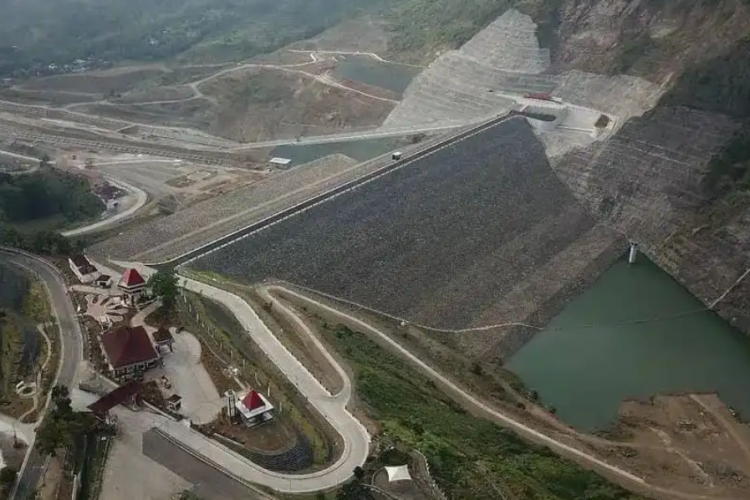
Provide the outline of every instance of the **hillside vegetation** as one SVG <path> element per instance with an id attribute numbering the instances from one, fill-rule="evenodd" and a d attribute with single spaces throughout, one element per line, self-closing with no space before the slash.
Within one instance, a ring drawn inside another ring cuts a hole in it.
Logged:
<path id="1" fill-rule="evenodd" d="M 391 438 L 418 449 L 427 456 L 432 474 L 450 499 L 517 498 L 527 500 L 639 500 L 643 499 L 609 482 L 597 474 L 556 455 L 547 448 L 528 444 L 514 433 L 489 421 L 472 416 L 438 389 L 435 384 L 361 334 L 340 325 L 323 331 L 326 338 L 344 357 L 353 369 L 357 390 L 371 416 L 381 425 L 383 432 Z"/>
<path id="2" fill-rule="evenodd" d="M 55 231 L 65 225 L 98 216 L 105 207 L 99 198 L 91 192 L 86 181 L 68 174 L 44 167 L 38 171 L 30 174 L 15 176 L 0 173 L 0 245 L 15 247 L 40 253 L 69 254 L 80 250 L 82 245 L 80 241 L 66 239 Z"/>
<path id="3" fill-rule="evenodd" d="M 0 173 L 0 221 L 15 224 L 19 224 L 61 216 L 65 221 L 73 222 L 98 215 L 104 209 L 104 205 L 98 197 L 91 192 L 86 181 L 61 172 L 46 168 L 30 174 L 15 176 Z"/>
<path id="4" fill-rule="evenodd" d="M 166 59 L 182 54 L 185 59 L 215 62 L 245 58 L 272 51 L 291 42 L 310 37 L 346 18 L 377 9 L 390 0 L 161 0 L 157 2 L 146 0 L 104 0 L 95 2 L 90 0 L 8 0 L 3 3 L 3 15 L 0 19 L 0 75 L 18 75 L 56 72 L 47 65 L 69 65 L 80 59 L 89 61 L 89 66 L 101 66 L 107 63 L 129 60 L 145 61 Z"/>
<path id="5" fill-rule="evenodd" d="M 392 37 L 389 43 L 389 49 L 395 52 L 403 52 L 429 57 L 437 50 L 459 47 L 487 25 L 508 9 L 518 4 L 518 0 L 468 0 L 459 2 L 452 0 L 411 0 L 397 5 L 388 13 L 389 27 Z"/>

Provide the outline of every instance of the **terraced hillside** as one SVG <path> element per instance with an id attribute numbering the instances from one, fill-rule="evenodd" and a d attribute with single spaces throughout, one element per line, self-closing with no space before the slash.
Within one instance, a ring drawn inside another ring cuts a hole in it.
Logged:
<path id="1" fill-rule="evenodd" d="M 458 119 L 469 119 L 510 109 L 516 105 L 514 101 L 493 92 L 497 90 L 514 90 L 518 92 L 547 92 L 554 88 L 554 78 L 548 75 L 538 75 L 549 66 L 549 52 L 539 48 L 535 33 L 536 27 L 530 17 L 513 10 L 509 10 L 457 51 L 450 51 L 435 60 L 428 68 L 415 78 L 405 92 L 403 102 L 395 108 L 384 122 L 384 126 L 409 126 L 431 121 Z"/>
<path id="2" fill-rule="evenodd" d="M 593 272 L 591 265 L 605 253 L 608 258 L 624 249 L 624 243 L 598 225 L 555 176 L 546 159 L 544 150 L 523 118 L 512 118 L 405 166 L 375 180 L 249 236 L 192 263 L 194 267 L 231 276 L 249 283 L 275 277 L 349 300 L 424 324 L 453 329 L 536 318 L 540 309 L 557 302 L 574 284 L 584 282 Z M 495 332 L 487 340 L 497 342 L 502 339 Z"/>
<path id="3" fill-rule="evenodd" d="M 541 48 L 537 37 L 537 27 L 530 16 L 510 9 L 457 50 L 446 52 L 415 78 L 405 92 L 403 101 L 393 110 L 385 121 L 383 126 L 411 126 L 419 124 L 456 119 L 469 120 L 488 115 L 502 113 L 517 106 L 514 97 L 528 93 L 550 93 L 570 103 L 595 109 L 614 116 L 616 125 L 633 116 L 639 116 L 656 104 L 663 91 L 661 87 L 641 78 L 623 75 L 607 76 L 572 70 L 561 74 L 551 74 L 549 49 Z M 556 143 L 584 146 L 588 143 L 570 134 L 559 133 L 543 140 L 557 150 Z"/>

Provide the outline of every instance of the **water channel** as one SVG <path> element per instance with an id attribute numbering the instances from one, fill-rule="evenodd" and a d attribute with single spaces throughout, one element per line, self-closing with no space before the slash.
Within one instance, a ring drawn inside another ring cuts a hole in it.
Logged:
<path id="1" fill-rule="evenodd" d="M 326 156 L 337 153 L 343 154 L 359 162 L 363 162 L 397 149 L 410 143 L 409 139 L 402 137 L 387 137 L 381 138 L 346 141 L 305 145 L 303 144 L 298 145 L 294 144 L 278 146 L 272 150 L 270 156 L 276 156 L 291 159 L 294 166 L 317 160 Z"/>
<path id="2" fill-rule="evenodd" d="M 506 367 L 521 377 L 528 387 L 538 392 L 542 401 L 556 408 L 558 416 L 567 423 L 582 430 L 591 431 L 606 427 L 613 422 L 621 401 L 630 398 L 646 399 L 657 394 L 705 391 L 718 392 L 724 402 L 745 415 L 750 415 L 750 392 L 746 383 L 750 378 L 750 339 L 703 306 L 695 297 L 645 256 L 639 255 L 637 262 L 630 266 L 624 258 L 618 261 L 587 290 L 570 301 L 559 315 L 552 320 L 545 331 L 538 334 L 507 363 Z"/>

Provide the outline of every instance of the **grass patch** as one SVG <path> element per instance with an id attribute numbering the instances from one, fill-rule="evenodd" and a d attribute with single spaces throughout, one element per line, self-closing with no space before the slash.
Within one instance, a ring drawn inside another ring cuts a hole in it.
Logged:
<path id="1" fill-rule="evenodd" d="M 38 323 L 46 323 L 52 319 L 52 314 L 48 296 L 45 287 L 41 281 L 34 279 L 31 282 L 23 303 L 23 312 L 24 316 Z"/>
<path id="2" fill-rule="evenodd" d="M 33 403 L 30 398 L 20 398 L 15 391 L 15 385 L 20 377 L 21 362 L 23 349 L 22 328 L 28 328 L 23 319 L 19 315 L 9 311 L 5 311 L 3 317 L 0 317 L 0 412 L 12 417 L 17 418 L 32 408 Z"/>
<path id="3" fill-rule="evenodd" d="M 386 436 L 422 451 L 427 456 L 434 477 L 450 498 L 459 499 L 496 498 L 498 485 L 513 498 L 528 500 L 577 500 L 586 499 L 609 500 L 634 500 L 642 498 L 609 482 L 600 476 L 556 455 L 550 449 L 529 444 L 512 432 L 489 421 L 471 416 L 462 407 L 442 393 L 433 382 L 406 365 L 403 359 L 389 353 L 363 335 L 341 326 L 322 329 L 325 337 L 349 362 L 355 376 L 357 390 L 372 417 L 379 422 Z"/>
<path id="4" fill-rule="evenodd" d="M 49 360 L 42 370 L 37 398 L 39 402 L 37 408 L 32 412 L 25 416 L 22 422 L 35 422 L 41 413 L 45 409 L 44 405 L 48 394 L 52 387 L 56 375 L 60 360 L 60 333 L 57 325 L 51 322 L 44 324 L 43 328 L 50 341 L 49 347 L 46 341 L 42 340 L 40 353 L 38 359 L 41 367 L 49 354 Z"/>

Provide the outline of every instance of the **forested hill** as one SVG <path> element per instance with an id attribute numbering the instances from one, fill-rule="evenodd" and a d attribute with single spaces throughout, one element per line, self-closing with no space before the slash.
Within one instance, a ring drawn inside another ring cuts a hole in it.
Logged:
<path id="1" fill-rule="evenodd" d="M 96 216 L 104 209 L 103 203 L 90 190 L 86 182 L 78 178 L 46 168 L 30 174 L 14 176 L 0 173 L 0 222 L 19 224 L 46 219 L 52 217 L 61 216 L 66 220 L 72 222 Z"/>
<path id="2" fill-rule="evenodd" d="M 71 223 L 97 217 L 105 208 L 100 199 L 92 193 L 87 182 L 77 177 L 42 166 L 37 172 L 15 176 L 0 173 L 0 245 L 10 246 L 42 253 L 66 254 L 80 250 L 82 243 L 62 237 L 56 230 Z"/>
<path id="3" fill-rule="evenodd" d="M 310 37 L 346 18 L 377 10 L 390 0 L 0 0 L 0 75 L 22 76 L 30 71 L 47 71 L 50 64 L 60 66 L 74 63 L 77 59 L 91 61 L 95 65 L 126 60 L 145 61 L 163 60 L 181 54 L 190 59 L 213 62 L 241 59 L 272 51 L 288 43 Z"/>

